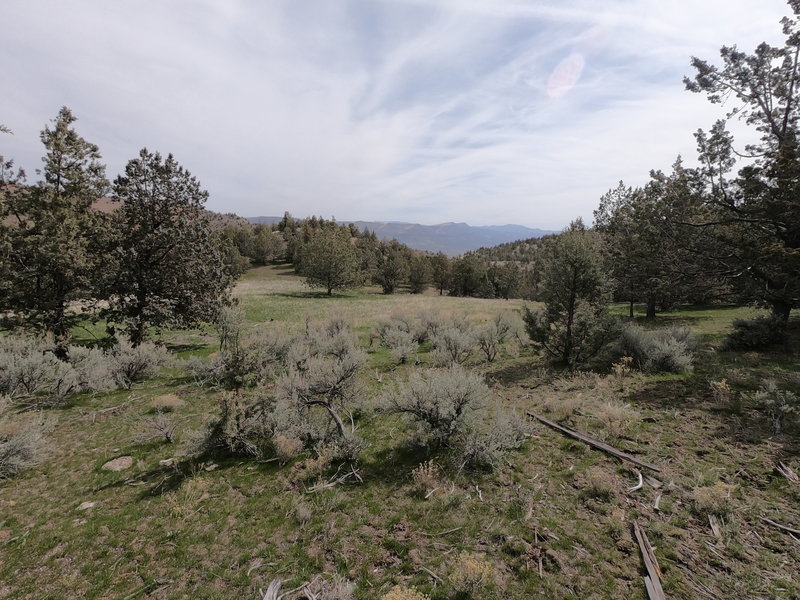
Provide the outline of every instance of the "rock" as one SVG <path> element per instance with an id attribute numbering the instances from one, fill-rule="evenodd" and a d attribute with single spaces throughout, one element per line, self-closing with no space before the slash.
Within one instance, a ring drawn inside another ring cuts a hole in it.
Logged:
<path id="1" fill-rule="evenodd" d="M 75 509 L 81 511 L 88 510 L 96 506 L 97 502 L 93 501 L 86 501 L 82 503 Z"/>
<path id="2" fill-rule="evenodd" d="M 133 457 L 129 456 L 122 456 L 107 462 L 101 467 L 103 470 L 107 470 L 116 472 L 124 470 L 130 468 L 134 463 Z"/>
<path id="3" fill-rule="evenodd" d="M 177 461 L 175 458 L 169 458 L 167 459 L 161 460 L 159 461 L 159 465 L 165 467 L 169 467 L 175 465 Z"/>

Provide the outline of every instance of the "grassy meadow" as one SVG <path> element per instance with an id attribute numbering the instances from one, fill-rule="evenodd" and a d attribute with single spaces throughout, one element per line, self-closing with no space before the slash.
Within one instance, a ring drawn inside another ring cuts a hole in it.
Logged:
<path id="1" fill-rule="evenodd" d="M 766 376 L 785 388 L 800 392 L 798 355 L 785 352 L 721 352 L 717 349 L 732 320 L 753 314 L 749 308 L 693 308 L 661 315 L 649 326 L 689 325 L 699 340 L 694 370 L 684 375 L 646 375 L 620 370 L 600 373 L 556 371 L 527 345 L 512 339 L 495 362 L 488 364 L 477 350 L 467 364 L 490 384 L 493 402 L 515 411 L 529 410 L 596 437 L 661 469 L 636 490 L 636 468 L 537 423 L 529 440 L 496 472 L 453 471 L 409 448 L 410 427 L 403 419 L 374 409 L 381 394 L 417 367 L 396 364 L 372 334 L 378 321 L 397 313 L 433 312 L 478 323 L 521 309 L 522 302 L 400 293 L 386 296 L 371 288 L 328 296 L 307 288 L 287 265 L 249 270 L 234 289 L 252 330 L 304 331 L 306 322 L 338 317 L 350 322 L 370 360 L 362 372 L 365 407 L 356 424 L 367 444 L 362 463 L 363 483 L 344 483 L 314 492 L 310 488 L 334 474 L 314 474 L 314 461 L 305 455 L 287 463 L 238 459 L 202 461 L 184 454 L 193 437 L 218 410 L 220 391 L 198 387 L 178 361 L 157 377 L 110 394 L 80 394 L 63 407 L 44 411 L 51 424 L 45 457 L 35 468 L 0 484 L 0 599 L 259 599 L 271 580 L 282 579 L 286 591 L 307 582 L 354 582 L 356 599 L 378 599 L 398 584 L 439 600 L 465 598 L 646 598 L 642 559 L 631 529 L 634 521 L 641 523 L 655 549 L 667 598 L 800 598 L 800 537 L 766 524 L 765 518 L 800 530 L 800 487 L 774 470 L 780 461 L 800 474 L 800 418 L 781 435 L 773 435 L 769 421 L 750 398 Z M 212 328 L 192 332 L 162 331 L 163 339 L 179 357 L 208 356 L 219 348 Z M 175 443 L 135 441 L 143 420 L 165 405 L 178 424 Z M 133 456 L 133 466 L 118 472 L 101 469 L 108 460 Z M 429 364 L 431 354 L 423 343 L 418 361 Z"/>

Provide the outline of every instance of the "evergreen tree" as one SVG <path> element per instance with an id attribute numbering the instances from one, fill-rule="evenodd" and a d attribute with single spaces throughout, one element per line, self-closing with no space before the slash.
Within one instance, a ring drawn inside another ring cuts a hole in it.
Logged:
<path id="1" fill-rule="evenodd" d="M 341 228 L 332 223 L 312 235 L 308 242 L 304 244 L 300 251 L 301 263 L 302 267 L 300 273 L 306 277 L 306 283 L 312 287 L 319 287 L 325 289 L 328 295 L 332 295 L 333 290 L 357 287 L 363 283 L 363 276 L 359 268 L 359 255 L 358 251 L 351 241 L 348 228 Z"/>
<path id="2" fill-rule="evenodd" d="M 546 307 L 542 310 L 525 309 L 523 316 L 528 333 L 533 341 L 539 344 L 556 360 L 571 367 L 581 364 L 595 355 L 610 339 L 614 331 L 613 322 L 607 312 L 608 296 L 606 275 L 603 268 L 600 239 L 597 233 L 586 229 L 579 218 L 549 244 L 542 268 L 541 295 Z"/>
<path id="3" fill-rule="evenodd" d="M 143 149 L 136 158 L 129 161 L 123 174 L 114 181 L 114 194 L 123 204 L 115 215 L 117 238 L 114 251 L 115 273 L 110 285 L 110 305 L 106 313 L 111 321 L 123 322 L 134 346 L 142 342 L 148 326 L 188 327 L 213 319 L 226 299 L 233 278 L 226 266 L 222 252 L 213 237 L 209 221 L 203 209 L 208 194 L 191 174 L 178 164 L 171 154 L 164 160 L 161 155 Z"/>
<path id="4" fill-rule="evenodd" d="M 432 274 L 431 270 L 430 261 L 428 257 L 424 255 L 416 253 L 411 258 L 409 262 L 409 275 L 408 277 L 411 293 L 415 294 L 422 293 L 431 279 Z"/>
<path id="5" fill-rule="evenodd" d="M 441 252 L 439 252 L 430 258 L 431 270 L 431 275 L 432 281 L 436 287 L 441 296 L 445 290 L 450 288 L 453 273 L 452 262 L 448 256 Z"/>
<path id="6" fill-rule="evenodd" d="M 101 250 L 103 238 L 108 229 L 105 225 L 106 215 L 92 209 L 93 203 L 104 194 L 108 186 L 98 147 L 84 140 L 71 125 L 77 120 L 68 108 L 62 107 L 57 116 L 40 134 L 46 151 L 41 170 L 36 171 L 43 177 L 35 186 L 26 189 L 19 180 L 3 184 L 2 225 L 3 261 L 1 267 L 3 284 L 0 288 L 0 306 L 9 311 L 25 325 L 53 333 L 59 355 L 66 355 L 70 328 L 81 315 L 70 309 L 76 301 L 85 304 L 95 297 L 96 275 L 104 260 Z"/>
<path id="7" fill-rule="evenodd" d="M 376 267 L 374 281 L 381 286 L 384 294 L 392 294 L 399 285 L 407 279 L 409 271 L 409 267 L 407 253 L 407 248 L 395 240 L 389 242 L 380 242 L 378 249 L 378 259 Z"/>
<path id="8" fill-rule="evenodd" d="M 699 131 L 696 137 L 702 166 L 699 171 L 705 184 L 706 197 L 705 214 L 694 222 L 694 226 L 703 228 L 713 249 L 722 248 L 723 252 L 709 252 L 706 257 L 745 294 L 769 306 L 777 317 L 786 322 L 791 310 L 800 304 L 800 151 L 800 8 L 800 0 L 790 0 L 793 16 L 782 20 L 785 44 L 777 47 L 762 42 L 751 55 L 728 46 L 721 48 L 722 65 L 718 67 L 698 58 L 692 58 L 695 76 L 684 80 L 688 90 L 705 94 L 712 104 L 726 102 L 730 108 L 727 117 L 737 116 L 759 133 L 759 142 L 746 146 L 746 153 L 757 158 L 732 177 L 736 153 L 733 148 L 733 137 L 727 132 L 723 120 L 716 123 L 709 133 Z"/>

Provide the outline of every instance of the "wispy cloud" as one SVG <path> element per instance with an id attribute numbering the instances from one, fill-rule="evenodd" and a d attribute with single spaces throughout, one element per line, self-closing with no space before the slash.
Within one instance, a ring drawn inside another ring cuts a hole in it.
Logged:
<path id="1" fill-rule="evenodd" d="M 553 1 L 493 0 L 315 0 L 164 2 L 123 0 L 111 3 L 10 0 L 4 4 L 5 28 L 0 47 L 6 62 L 0 120 L 16 132 L 0 139 L 0 151 L 32 171 L 39 162 L 38 132 L 63 103 L 74 109 L 81 134 L 99 145 L 113 175 L 143 146 L 174 154 L 211 192 L 210 208 L 245 215 L 292 213 L 302 216 L 313 213 L 345 219 L 408 220 L 428 223 L 455 220 L 479 224 L 512 222 L 558 229 L 576 216 L 590 217 L 600 195 L 620 179 L 642 184 L 651 168 L 668 168 L 678 153 L 694 156 L 692 132 L 713 122 L 719 111 L 681 89 L 690 54 L 714 59 L 721 44 L 737 43 L 748 50 L 762 40 L 780 41 L 779 18 L 789 10 L 780 0 L 710 0 L 704 1 L 608 0 L 601 6 L 588 0 Z"/>

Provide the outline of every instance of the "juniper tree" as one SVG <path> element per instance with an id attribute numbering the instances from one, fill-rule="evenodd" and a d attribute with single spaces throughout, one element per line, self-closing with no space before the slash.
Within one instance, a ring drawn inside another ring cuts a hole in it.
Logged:
<path id="1" fill-rule="evenodd" d="M 785 322 L 791 309 L 800 305 L 800 203 L 800 24 L 800 0 L 789 0 L 793 15 L 782 20 L 785 43 L 779 47 L 762 42 L 751 55 L 734 47 L 723 46 L 719 52 L 723 63 L 718 67 L 696 57 L 692 59 L 695 76 L 684 80 L 688 91 L 705 94 L 710 102 L 716 104 L 726 103 L 729 108 L 726 119 L 737 117 L 758 131 L 758 141 L 745 147 L 745 153 L 755 159 L 733 175 L 736 159 L 733 138 L 722 121 L 718 121 L 709 132 L 699 131 L 696 135 L 706 195 L 705 215 L 692 223 L 707 234 L 713 247 L 720 246 L 724 251 L 708 253 L 707 259 L 751 298 L 770 306 L 775 315 Z"/>
<path id="2" fill-rule="evenodd" d="M 188 327 L 213 320 L 226 299 L 232 280 L 203 208 L 208 195 L 197 180 L 169 154 L 166 159 L 143 148 L 136 159 L 129 160 L 124 173 L 114 181 L 114 196 L 123 203 L 115 215 L 117 238 L 112 256 L 114 276 L 110 284 L 109 308 L 106 313 L 110 320 L 123 323 L 134 345 L 141 343 L 149 326 Z"/>
<path id="3" fill-rule="evenodd" d="M 82 138 L 71 125 L 77 120 L 68 108 L 62 107 L 51 125 L 45 127 L 40 137 L 46 151 L 40 171 L 41 180 L 33 187 L 25 187 L 21 178 L 3 181 L 1 226 L 3 246 L 2 274 L 0 289 L 0 306 L 10 311 L 21 324 L 52 333 L 56 341 L 58 355 L 66 355 L 70 328 L 79 315 L 70 310 L 72 302 L 91 300 L 95 295 L 96 274 L 104 260 L 102 250 L 107 216 L 92 209 L 93 203 L 104 194 L 108 186 L 98 147 Z"/>
<path id="4" fill-rule="evenodd" d="M 357 287 L 363 282 L 363 276 L 359 269 L 359 254 L 356 248 L 351 242 L 349 228 L 340 228 L 334 224 L 329 224 L 312 235 L 307 243 L 305 243 L 300 251 L 301 261 L 301 274 L 305 276 L 307 284 L 312 287 L 319 287 L 325 289 L 327 294 L 331 297 L 333 290 Z"/>
<path id="5" fill-rule="evenodd" d="M 613 331 L 613 324 L 606 310 L 608 300 L 606 275 L 603 268 L 599 236 L 596 232 L 586 229 L 579 218 L 548 245 L 542 268 L 541 296 L 545 306 L 543 310 L 531 310 L 526 308 L 523 316 L 528 334 L 534 342 L 542 346 L 554 359 L 568 366 L 575 366 L 593 357 L 610 338 Z"/>

